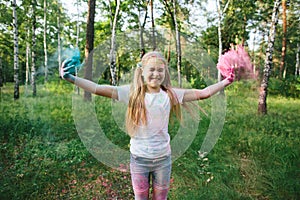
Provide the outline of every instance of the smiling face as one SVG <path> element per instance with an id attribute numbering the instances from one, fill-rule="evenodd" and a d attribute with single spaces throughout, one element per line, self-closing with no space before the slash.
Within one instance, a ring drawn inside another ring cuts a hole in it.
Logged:
<path id="1" fill-rule="evenodd" d="M 152 93 L 158 92 L 160 91 L 160 87 L 163 82 L 165 78 L 165 69 L 166 65 L 162 60 L 155 56 L 148 58 L 143 64 L 143 72 L 142 74 L 144 78 L 144 80 L 147 86 L 148 92 Z"/>

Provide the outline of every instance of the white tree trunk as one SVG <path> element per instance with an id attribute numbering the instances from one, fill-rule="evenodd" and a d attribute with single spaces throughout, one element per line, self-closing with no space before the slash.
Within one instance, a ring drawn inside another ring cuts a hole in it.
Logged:
<path id="1" fill-rule="evenodd" d="M 43 81 L 47 82 L 48 78 L 48 64 L 47 47 L 47 0 L 44 0 L 44 66 L 45 80 Z"/>
<path id="2" fill-rule="evenodd" d="M 30 56 L 30 45 L 27 39 L 26 44 L 26 67 L 25 78 L 25 82 L 26 88 L 29 83 L 30 79 L 30 69 L 29 64 L 30 66 L 29 62 Z M 29 40 L 30 36 L 30 31 L 31 30 L 27 29 L 27 37 Z"/>
<path id="3" fill-rule="evenodd" d="M 276 0 L 274 3 L 271 25 L 269 33 L 268 46 L 266 50 L 266 55 L 264 69 L 263 79 L 260 88 L 259 100 L 258 107 L 258 113 L 261 114 L 267 114 L 267 104 L 266 99 L 267 101 L 267 95 L 268 83 L 271 71 L 272 63 L 273 65 L 272 58 L 272 54 L 273 56 L 275 38 L 276 30 L 276 25 L 278 22 L 278 18 L 279 8 L 281 0 Z"/>
<path id="4" fill-rule="evenodd" d="M 116 31 L 117 18 L 119 13 L 120 4 L 120 0 L 117 0 L 116 3 L 117 3 L 115 13 L 113 22 L 112 27 L 111 45 L 110 54 L 110 68 L 112 81 L 111 82 L 112 85 L 116 85 L 117 84 L 116 67 L 116 51 L 115 47 Z"/>
<path id="5" fill-rule="evenodd" d="M 222 12 L 221 7 L 220 3 L 221 4 L 220 0 L 217 0 L 217 4 L 218 16 L 218 34 L 219 50 L 219 58 L 221 57 L 223 49 L 222 51 L 222 39 L 221 28 Z M 218 81 L 221 81 L 221 74 L 219 70 L 218 71 Z"/>
<path id="6" fill-rule="evenodd" d="M 217 4 L 218 18 L 218 34 L 219 50 L 219 57 L 221 56 L 223 51 L 222 42 L 222 34 L 221 30 L 222 30 L 221 24 L 223 17 L 223 13 L 225 13 L 227 9 L 230 2 L 230 0 L 228 0 L 223 10 L 222 11 L 221 4 L 221 0 L 217 0 Z M 220 71 L 218 69 L 218 81 L 222 81 L 220 80 L 222 79 Z"/>
<path id="7" fill-rule="evenodd" d="M 58 49 L 58 59 L 57 57 L 58 61 L 57 59 L 58 63 L 58 72 L 59 72 L 62 61 L 61 58 L 61 40 L 60 25 L 60 16 L 58 16 L 57 19 L 57 37 L 58 41 L 57 39 Z M 60 14 L 61 13 L 57 14 L 60 15 Z"/>
<path id="8" fill-rule="evenodd" d="M 77 13 L 76 29 L 76 49 L 77 47 L 79 52 L 79 36 L 80 30 L 79 17 L 80 13 L 79 6 L 79 0 L 76 1 Z M 77 91 L 78 96 L 80 93 L 80 88 L 77 86 L 75 86 L 75 91 Z M 76 68 L 75 68 L 75 74 L 77 77 L 78 73 L 78 69 Z"/>
<path id="9" fill-rule="evenodd" d="M 19 54 L 18 37 L 18 32 L 17 17 L 16 6 L 17 8 L 16 1 L 17 0 L 13 0 L 12 4 L 13 8 L 13 23 L 14 41 L 14 80 L 15 84 L 14 89 L 14 98 L 15 100 L 19 99 L 19 59 Z"/>
<path id="10" fill-rule="evenodd" d="M 257 29 L 255 28 L 254 32 L 253 36 L 254 34 L 253 43 L 253 73 L 256 74 L 256 56 L 255 52 L 256 40 Z"/>
<path id="11" fill-rule="evenodd" d="M 32 3 L 32 49 L 31 54 L 32 52 L 31 75 L 31 81 L 33 96 L 36 96 L 37 91 L 36 90 L 36 57 L 35 53 L 36 49 L 36 13 L 35 9 L 36 5 L 36 0 L 33 0 Z"/>
<path id="12" fill-rule="evenodd" d="M 300 60 L 299 56 L 300 52 L 300 44 L 298 41 L 297 46 L 296 60 L 295 75 L 297 78 L 300 74 Z"/>
<path id="13" fill-rule="evenodd" d="M 79 39 L 80 28 L 79 24 L 80 26 L 79 21 L 79 17 L 80 13 L 79 8 L 79 0 L 77 0 L 76 4 L 77 8 L 77 14 L 76 29 L 76 47 L 80 46 L 79 45 Z"/>

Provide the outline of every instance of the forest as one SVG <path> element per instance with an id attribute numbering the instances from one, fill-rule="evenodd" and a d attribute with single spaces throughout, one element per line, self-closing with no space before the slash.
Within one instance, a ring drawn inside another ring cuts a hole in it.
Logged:
<path id="1" fill-rule="evenodd" d="M 134 199 L 129 172 L 116 167 L 114 162 L 128 153 L 130 137 L 125 133 L 123 125 L 126 110 L 105 97 L 95 96 L 68 83 L 60 77 L 60 68 L 64 60 L 75 57 L 79 59 L 76 75 L 97 83 L 118 86 L 132 82 L 133 72 L 143 53 L 154 50 L 160 51 L 169 63 L 172 85 L 177 87 L 202 89 L 221 80 L 222 76 L 216 65 L 227 51 L 244 47 L 251 61 L 251 69 L 235 69 L 235 82 L 213 98 L 198 102 L 200 119 L 196 129 L 186 130 L 186 136 L 180 134 L 181 128 L 176 120 L 169 128 L 175 149 L 179 140 L 188 143 L 173 161 L 169 199 L 300 199 L 300 149 L 299 145 L 300 101 L 300 0 L 259 0 L 253 1 L 223 0 L 140 0 L 136 1 L 128 0 L 103 1 L 99 0 L 75 0 L 67 2 L 59 0 L 0 0 L 0 7 L 0 157 L 0 199 Z M 204 146 L 210 133 L 215 137 L 211 147 Z M 192 120 L 186 118 L 188 128 Z"/>

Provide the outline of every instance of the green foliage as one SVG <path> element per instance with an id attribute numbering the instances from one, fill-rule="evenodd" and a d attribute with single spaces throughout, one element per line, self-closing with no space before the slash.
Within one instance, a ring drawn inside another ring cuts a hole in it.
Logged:
<path id="1" fill-rule="evenodd" d="M 200 76 L 201 77 L 192 78 L 191 80 L 191 84 L 192 88 L 202 89 L 206 87 L 207 85 L 206 81 Z"/>
<path id="2" fill-rule="evenodd" d="M 72 37 L 73 39 L 76 32 L 76 23 L 72 24 L 69 16 L 62 6 L 61 1 L 56 0 L 54 1 L 48 1 L 47 13 L 47 39 L 48 61 L 49 75 L 51 76 L 57 67 L 57 33 L 58 29 L 57 18 L 60 18 L 60 24 L 62 44 L 63 47 L 68 46 L 71 44 L 75 44 L 75 39 L 71 40 L 65 38 Z M 0 3 L 1 18 L 0 25 L 1 36 L 0 37 L 0 57 L 2 62 L 5 79 L 6 82 L 13 82 L 13 50 L 12 13 L 11 2 L 7 1 Z M 17 12 L 18 28 L 19 50 L 19 57 L 20 79 L 23 83 L 25 79 L 26 59 L 26 47 L 28 42 L 31 52 L 32 50 L 32 0 L 24 0 L 18 3 Z M 35 51 L 37 60 L 36 59 L 37 75 L 43 75 L 44 56 L 43 37 L 43 21 L 39 20 L 39 19 L 43 19 L 43 1 L 37 1 L 36 10 L 37 20 L 36 29 L 37 27 L 36 36 L 37 38 Z M 29 66 L 31 63 L 31 55 L 29 55 Z"/>
<path id="3" fill-rule="evenodd" d="M 212 47 L 213 49 L 217 49 L 219 45 L 218 42 L 218 27 L 216 26 L 210 26 L 212 27 L 208 27 L 205 31 L 202 31 L 202 35 L 201 39 L 205 45 L 206 46 Z"/>
<path id="4" fill-rule="evenodd" d="M 277 95 L 281 95 L 287 97 L 291 97 L 296 98 L 300 97 L 300 78 L 290 77 L 289 78 L 281 80 L 282 79 L 271 78 L 270 77 L 268 90 L 270 94 Z"/>

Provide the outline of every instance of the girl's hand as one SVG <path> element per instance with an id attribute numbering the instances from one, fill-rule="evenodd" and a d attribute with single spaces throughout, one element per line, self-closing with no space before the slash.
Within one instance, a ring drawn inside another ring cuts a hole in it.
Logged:
<path id="1" fill-rule="evenodd" d="M 69 58 L 64 61 L 63 61 L 60 71 L 60 75 L 63 79 L 67 79 L 68 78 L 72 75 L 76 75 L 76 70 L 79 70 L 80 66 L 80 61 L 79 64 L 77 59 Z"/>
<path id="2" fill-rule="evenodd" d="M 225 87 L 231 84 L 234 80 L 235 76 L 234 72 L 234 68 L 232 68 L 230 74 L 229 72 L 229 76 L 228 76 L 223 80 L 224 82 L 224 87 Z"/>

